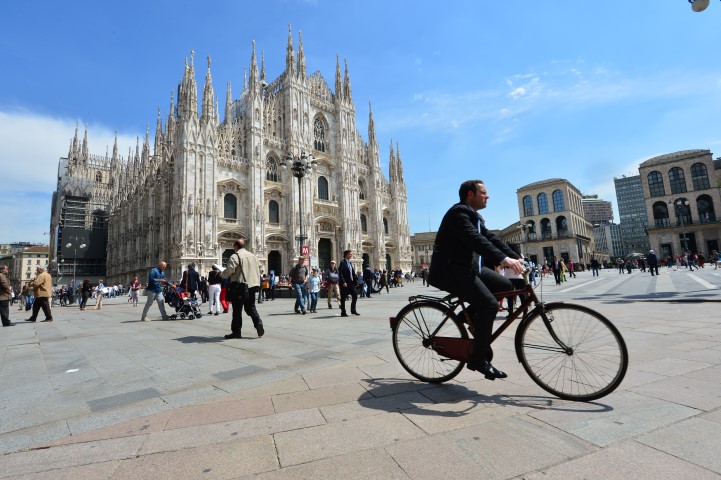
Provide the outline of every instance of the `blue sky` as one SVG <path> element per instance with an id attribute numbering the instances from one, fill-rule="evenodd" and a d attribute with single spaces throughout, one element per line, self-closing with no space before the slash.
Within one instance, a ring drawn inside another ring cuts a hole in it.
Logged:
<path id="1" fill-rule="evenodd" d="M 490 228 L 503 228 L 518 219 L 516 190 L 529 183 L 553 177 L 567 178 L 585 194 L 596 194 L 615 203 L 613 176 L 637 174 L 638 163 L 656 155 L 689 149 L 709 149 L 718 157 L 721 149 L 721 2 L 713 0 L 706 12 L 694 13 L 686 0 L 520 1 L 389 1 L 267 0 L 263 2 L 151 0 L 118 2 L 44 1 L 10 2 L 4 6 L 0 45 L 3 66 L 0 78 L 0 203 L 4 213 L 0 241 L 47 241 L 51 195 L 55 187 L 58 157 L 65 156 L 77 122 L 88 127 L 91 153 L 104 154 L 117 129 L 123 156 L 149 125 L 153 134 L 158 105 L 165 119 L 171 94 L 182 77 L 184 60 L 194 49 L 198 84 L 202 87 L 207 55 L 211 55 L 214 87 L 222 108 L 226 82 L 231 81 L 235 98 L 242 89 L 243 71 L 250 63 L 252 39 L 264 54 L 269 81 L 284 70 L 288 24 L 292 24 L 295 46 L 302 30 L 308 73 L 320 71 L 333 89 L 336 54 L 348 60 L 359 131 L 367 139 L 368 103 L 372 103 L 382 162 L 387 175 L 389 143 L 398 141 L 409 195 L 408 208 L 411 233 L 435 230 L 448 207 L 457 200 L 458 184 L 471 177 L 485 180 L 492 198 L 483 213 Z"/>

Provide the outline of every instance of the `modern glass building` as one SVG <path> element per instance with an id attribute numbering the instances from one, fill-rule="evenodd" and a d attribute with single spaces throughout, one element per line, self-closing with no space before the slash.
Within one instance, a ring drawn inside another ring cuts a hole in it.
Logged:
<path id="1" fill-rule="evenodd" d="M 638 252 L 647 253 L 650 248 L 647 233 L 648 220 L 642 184 L 640 175 L 627 177 L 623 176 L 619 178 L 614 177 L 615 188 L 620 220 L 620 226 L 622 241 L 622 251 L 617 254 L 627 255 Z"/>

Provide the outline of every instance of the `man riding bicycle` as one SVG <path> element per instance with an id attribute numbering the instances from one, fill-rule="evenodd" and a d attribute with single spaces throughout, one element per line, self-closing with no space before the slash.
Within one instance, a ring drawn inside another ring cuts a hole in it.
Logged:
<path id="1" fill-rule="evenodd" d="M 487 379 L 506 378 L 506 373 L 498 370 L 487 360 L 490 349 L 493 323 L 498 311 L 499 304 L 493 293 L 512 290 L 513 286 L 510 280 L 495 272 L 492 267 L 498 264 L 519 274 L 523 272 L 524 266 L 518 254 L 486 228 L 483 219 L 477 211 L 486 207 L 489 196 L 482 180 L 469 180 L 461 184 L 459 191 L 460 202 L 452 206 L 444 216 L 436 236 L 430 270 L 429 284 L 464 299 L 472 306 L 474 335 L 473 351 L 467 365 L 469 369 L 482 373 Z"/>

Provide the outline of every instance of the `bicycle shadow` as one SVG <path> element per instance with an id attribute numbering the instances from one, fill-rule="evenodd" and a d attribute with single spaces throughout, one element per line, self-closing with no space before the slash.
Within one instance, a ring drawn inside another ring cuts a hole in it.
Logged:
<path id="1" fill-rule="evenodd" d="M 564 400 L 551 396 L 508 394 L 498 393 L 490 395 L 483 395 L 459 383 L 429 384 L 416 381 L 394 378 L 362 379 L 366 392 L 358 398 L 358 402 L 362 407 L 390 412 L 408 411 L 413 410 L 414 415 L 446 417 L 460 417 L 471 413 L 478 408 L 486 405 L 579 413 L 600 413 L 612 411 L 612 406 L 597 402 L 576 402 Z M 452 406 L 460 406 L 455 410 Z"/>

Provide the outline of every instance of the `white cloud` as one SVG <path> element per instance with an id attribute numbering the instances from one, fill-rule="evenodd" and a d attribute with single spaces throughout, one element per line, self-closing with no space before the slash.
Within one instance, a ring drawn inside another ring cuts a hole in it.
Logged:
<path id="1" fill-rule="evenodd" d="M 2 169 L 2 186 L 0 190 L 0 204 L 3 214 L 3 227 L 0 231 L 0 243 L 8 243 L 17 241 L 46 242 L 49 228 L 50 208 L 52 194 L 56 188 L 59 158 L 67 156 L 76 125 L 76 120 L 52 117 L 21 109 L 0 111 L 0 165 Z M 107 145 L 112 149 L 115 133 L 107 127 L 90 125 L 88 129 L 89 153 L 104 156 Z M 119 151 L 122 156 L 126 156 L 128 147 L 135 147 L 135 136 L 118 135 Z M 85 127 L 81 124 L 79 134 L 81 142 Z"/>

